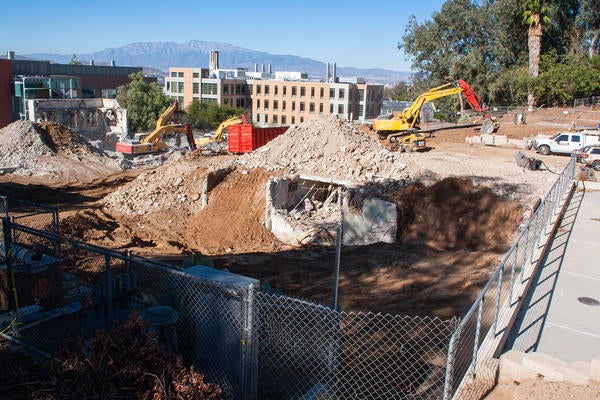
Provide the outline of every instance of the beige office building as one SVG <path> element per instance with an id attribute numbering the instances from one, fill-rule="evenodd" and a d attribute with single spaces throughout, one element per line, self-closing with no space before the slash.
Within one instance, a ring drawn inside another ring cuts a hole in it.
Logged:
<path id="1" fill-rule="evenodd" d="M 326 76 L 324 81 L 311 80 L 306 73 L 294 72 L 281 72 L 271 73 L 271 66 L 259 72 L 256 64 L 254 73 L 242 68 L 228 70 L 219 69 L 218 52 L 212 51 L 210 57 L 210 68 L 169 68 L 169 75 L 165 80 L 165 92 L 168 96 L 178 99 L 182 108 L 188 108 L 194 99 L 204 102 L 211 102 L 243 109 L 247 116 L 255 125 L 270 126 L 298 124 L 320 115 L 335 115 L 348 120 L 362 120 L 376 118 L 380 112 L 383 100 L 383 85 L 365 83 L 361 78 L 339 79 L 335 73 L 335 64 L 331 75 L 328 63 Z"/>

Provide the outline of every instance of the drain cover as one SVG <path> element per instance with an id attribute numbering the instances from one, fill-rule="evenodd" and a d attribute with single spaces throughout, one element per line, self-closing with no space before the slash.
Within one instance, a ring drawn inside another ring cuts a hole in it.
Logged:
<path id="1" fill-rule="evenodd" d="M 600 305 L 600 301 L 597 300 L 589 297 L 579 297 L 577 300 L 583 304 L 586 305 L 594 306 L 598 306 Z"/>

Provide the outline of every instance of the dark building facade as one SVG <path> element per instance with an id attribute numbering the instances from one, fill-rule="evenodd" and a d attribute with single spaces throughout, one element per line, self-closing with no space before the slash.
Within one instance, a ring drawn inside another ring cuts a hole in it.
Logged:
<path id="1" fill-rule="evenodd" d="M 47 61 L 20 60 L 14 59 L 14 54 L 10 51 L 7 59 L 0 60 L 0 127 L 4 126 L 17 119 L 27 119 L 26 100 L 32 99 L 63 98 L 115 98 L 117 87 L 128 84 L 130 74 L 143 71 L 141 67 L 126 67 L 71 64 L 57 64 Z M 156 81 L 156 78 L 145 78 L 150 81 Z"/>

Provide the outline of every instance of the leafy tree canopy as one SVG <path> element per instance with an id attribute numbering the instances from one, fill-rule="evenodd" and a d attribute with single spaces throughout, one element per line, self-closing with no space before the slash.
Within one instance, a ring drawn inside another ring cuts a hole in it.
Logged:
<path id="1" fill-rule="evenodd" d="M 142 71 L 129 75 L 130 82 L 123 86 L 117 87 L 117 100 L 121 106 L 127 109 L 128 123 L 129 130 L 132 132 L 148 132 L 154 129 L 157 120 L 161 113 L 165 111 L 172 101 L 169 97 L 164 94 L 160 86 L 155 82 L 150 83 L 145 80 Z"/>

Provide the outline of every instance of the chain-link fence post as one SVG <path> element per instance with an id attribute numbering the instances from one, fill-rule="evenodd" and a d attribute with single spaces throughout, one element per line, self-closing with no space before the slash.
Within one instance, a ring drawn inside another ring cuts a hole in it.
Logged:
<path id="1" fill-rule="evenodd" d="M 111 263 L 111 256 L 107 254 L 104 256 L 105 260 L 105 297 L 106 317 L 110 320 L 113 316 L 113 295 Z"/>
<path id="2" fill-rule="evenodd" d="M 6 271 L 7 275 L 6 279 L 7 283 L 7 289 L 8 311 L 16 311 L 16 304 L 14 296 L 16 294 L 16 290 L 14 278 L 13 267 L 11 257 L 11 251 L 12 243 L 10 233 L 10 224 L 9 220 L 6 216 L 2 218 L 2 226 L 4 242 L 4 259 L 6 266 Z"/>

